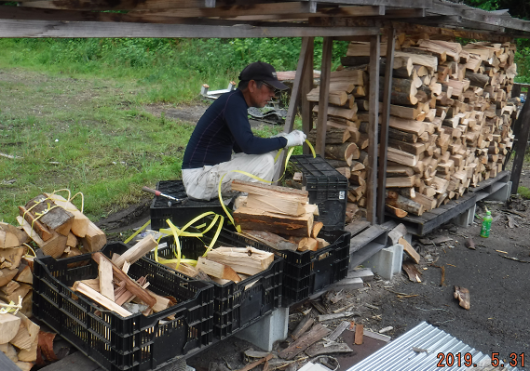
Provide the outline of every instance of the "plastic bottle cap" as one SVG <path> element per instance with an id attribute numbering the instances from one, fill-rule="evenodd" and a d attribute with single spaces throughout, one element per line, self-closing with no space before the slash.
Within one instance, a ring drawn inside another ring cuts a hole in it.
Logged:
<path id="1" fill-rule="evenodd" d="M 491 215 L 491 211 L 487 211 L 486 214 L 487 215 Z"/>

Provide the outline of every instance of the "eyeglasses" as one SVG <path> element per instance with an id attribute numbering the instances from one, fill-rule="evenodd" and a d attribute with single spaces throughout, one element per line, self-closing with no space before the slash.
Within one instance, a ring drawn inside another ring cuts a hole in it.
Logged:
<path id="1" fill-rule="evenodd" d="M 280 90 L 268 84 L 264 81 L 262 81 L 263 85 L 267 86 L 268 89 L 276 95 L 280 92 Z"/>

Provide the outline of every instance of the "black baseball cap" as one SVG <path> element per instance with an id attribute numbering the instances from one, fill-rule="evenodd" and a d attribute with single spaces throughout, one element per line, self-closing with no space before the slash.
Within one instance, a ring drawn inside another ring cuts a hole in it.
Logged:
<path id="1" fill-rule="evenodd" d="M 239 80 L 244 81 L 248 81 L 252 80 L 259 81 L 263 81 L 275 88 L 281 90 L 289 89 L 289 88 L 278 80 L 276 71 L 273 66 L 269 64 L 264 62 L 259 61 L 250 64 L 243 69 L 239 76 Z"/>

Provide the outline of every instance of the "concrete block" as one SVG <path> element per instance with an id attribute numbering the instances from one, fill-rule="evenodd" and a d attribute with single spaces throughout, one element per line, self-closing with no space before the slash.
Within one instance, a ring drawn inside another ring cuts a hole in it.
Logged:
<path id="1" fill-rule="evenodd" d="M 402 270 L 403 256 L 403 245 L 399 244 L 397 244 L 390 247 L 394 249 L 393 264 L 393 275 L 397 274 L 398 273 Z"/>
<path id="2" fill-rule="evenodd" d="M 398 244 L 385 248 L 384 248 L 367 260 L 361 264 L 365 267 L 371 268 L 373 272 L 379 275 L 383 278 L 388 280 L 392 279 L 393 275 L 397 273 L 401 270 L 402 259 L 403 253 L 403 245 Z"/>
<path id="3" fill-rule="evenodd" d="M 495 192 L 490 195 L 486 198 L 488 200 L 505 201 L 509 199 L 511 195 L 512 182 L 508 180 L 508 182 L 504 184 L 504 186 Z"/>
<path id="4" fill-rule="evenodd" d="M 348 272 L 346 278 L 360 278 L 364 281 L 362 282 L 372 281 L 374 277 L 373 271 L 369 268 L 358 268 L 360 269 L 355 269 Z"/>
<path id="5" fill-rule="evenodd" d="M 328 289 L 338 290 L 343 289 L 355 290 L 356 289 L 362 288 L 364 287 L 364 283 L 362 278 L 357 277 L 355 278 L 345 278 L 338 282 L 328 287 Z"/>
<path id="6" fill-rule="evenodd" d="M 251 343 L 262 350 L 271 352 L 275 341 L 282 341 L 286 339 L 288 334 L 288 330 L 289 308 L 277 308 L 270 314 L 266 316 L 254 324 L 246 328 L 235 334 L 235 336 Z"/>
<path id="7" fill-rule="evenodd" d="M 452 219 L 452 223 L 460 227 L 469 227 L 473 223 L 476 210 L 476 204 L 475 204 L 470 208 L 458 216 Z"/>

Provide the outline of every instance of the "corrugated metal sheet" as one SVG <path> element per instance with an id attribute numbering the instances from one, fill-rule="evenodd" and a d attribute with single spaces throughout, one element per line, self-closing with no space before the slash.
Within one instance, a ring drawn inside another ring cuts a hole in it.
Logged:
<path id="1" fill-rule="evenodd" d="M 405 371 L 474 370 L 482 369 L 464 366 L 464 356 L 467 352 L 471 354 L 473 363 L 479 366 L 484 365 L 490 365 L 490 361 L 489 355 L 484 354 L 441 330 L 425 322 L 421 323 L 385 346 L 359 363 L 351 367 L 348 371 Z M 452 367 L 437 367 L 438 363 L 441 359 L 436 356 L 440 353 L 448 354 L 449 352 L 455 355 L 461 353 L 461 367 L 459 367 L 456 358 Z M 429 351 L 427 352 L 416 352 L 412 347 Z M 517 371 L 516 368 L 508 367 L 507 370 L 513 371 Z"/>

